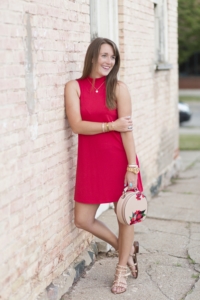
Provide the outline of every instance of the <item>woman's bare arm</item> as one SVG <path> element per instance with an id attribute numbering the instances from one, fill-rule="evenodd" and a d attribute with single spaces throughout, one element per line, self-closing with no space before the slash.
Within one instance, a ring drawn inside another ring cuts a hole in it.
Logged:
<path id="1" fill-rule="evenodd" d="M 65 86 L 65 96 L 66 114 L 70 125 L 72 130 L 74 133 L 91 135 L 94 134 L 98 134 L 102 132 L 102 124 L 97 122 L 92 122 L 82 121 L 81 115 L 80 112 L 80 98 L 79 100 L 80 94 L 80 90 L 77 82 L 76 80 L 68 82 Z"/>
<path id="2" fill-rule="evenodd" d="M 118 82 L 116 93 L 117 97 L 118 117 L 122 117 L 126 115 L 132 115 L 132 113 L 131 98 L 127 87 L 124 83 L 120 82 Z M 128 164 L 136 164 L 136 153 L 134 140 L 132 132 L 122 132 L 121 135 L 128 162 Z M 137 175 L 134 175 L 136 174 L 130 172 L 126 172 L 125 179 L 124 184 L 125 182 L 125 185 L 131 182 L 133 183 L 133 187 L 137 187 Z"/>
<path id="3" fill-rule="evenodd" d="M 124 83 L 120 82 L 119 81 L 117 88 L 117 102 L 118 112 L 118 116 L 121 117 L 128 115 L 132 115 L 131 99 L 130 96 L 127 86 Z M 128 161 L 129 164 L 135 164 L 136 162 L 136 156 L 134 140 L 132 132 L 123 132 L 125 133 L 121 133 L 122 138 Z"/>
<path id="4" fill-rule="evenodd" d="M 68 120 L 73 132 L 79 134 L 91 135 L 96 134 L 102 133 L 102 123 L 98 122 L 95 122 L 83 121 L 81 117 L 80 108 L 80 89 L 77 81 L 73 80 L 68 82 L 65 86 L 65 99 L 66 113 Z M 124 117 L 119 119 L 114 122 L 114 130 L 121 132 L 127 131 L 128 127 L 132 125 L 132 121 L 125 116 Z M 111 131 L 112 127 L 110 123 L 109 122 L 109 127 Z"/>

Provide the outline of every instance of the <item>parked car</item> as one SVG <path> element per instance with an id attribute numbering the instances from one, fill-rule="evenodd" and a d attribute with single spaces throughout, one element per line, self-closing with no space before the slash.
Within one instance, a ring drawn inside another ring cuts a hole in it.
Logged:
<path id="1" fill-rule="evenodd" d="M 179 115 L 179 123 L 181 124 L 183 122 L 189 121 L 191 118 L 192 114 L 191 112 L 188 104 L 181 102 L 178 103 Z"/>

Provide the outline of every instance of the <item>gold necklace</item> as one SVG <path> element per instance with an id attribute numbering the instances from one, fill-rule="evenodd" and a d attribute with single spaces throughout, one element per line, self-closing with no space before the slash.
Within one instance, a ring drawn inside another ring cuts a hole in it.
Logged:
<path id="1" fill-rule="evenodd" d="M 95 91 L 97 94 L 98 92 L 98 91 L 100 88 L 104 83 L 104 81 L 97 89 L 94 85 Z M 87 78 L 91 85 L 92 85 L 92 84 L 88 78 Z"/>

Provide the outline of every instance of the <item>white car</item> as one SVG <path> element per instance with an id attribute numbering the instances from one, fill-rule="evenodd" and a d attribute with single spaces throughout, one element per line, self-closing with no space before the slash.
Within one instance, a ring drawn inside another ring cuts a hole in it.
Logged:
<path id="1" fill-rule="evenodd" d="M 181 102 L 178 103 L 179 115 L 179 123 L 186 122 L 184 121 L 189 121 L 191 118 L 192 113 L 191 112 L 188 104 Z"/>

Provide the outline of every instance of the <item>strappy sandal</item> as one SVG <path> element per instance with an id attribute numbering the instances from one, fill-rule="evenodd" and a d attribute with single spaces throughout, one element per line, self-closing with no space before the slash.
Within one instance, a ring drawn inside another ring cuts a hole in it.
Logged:
<path id="1" fill-rule="evenodd" d="M 129 255 L 132 257 L 133 261 L 133 263 L 134 265 L 127 264 L 131 272 L 132 276 L 136 279 L 138 276 L 138 270 L 137 257 L 137 253 L 139 253 L 139 242 L 135 241 L 133 244 L 134 248 L 134 253 Z"/>
<path id="2" fill-rule="evenodd" d="M 111 288 L 111 292 L 115 294 L 120 294 L 125 292 L 127 288 L 127 287 L 126 276 L 127 278 L 130 274 L 129 272 L 127 275 L 127 267 L 121 266 L 122 265 L 117 265 L 115 275 L 115 279 Z M 124 281 L 121 281 L 121 279 L 125 279 L 125 283 Z M 121 289 L 120 290 L 120 291 L 117 290 Z"/>

